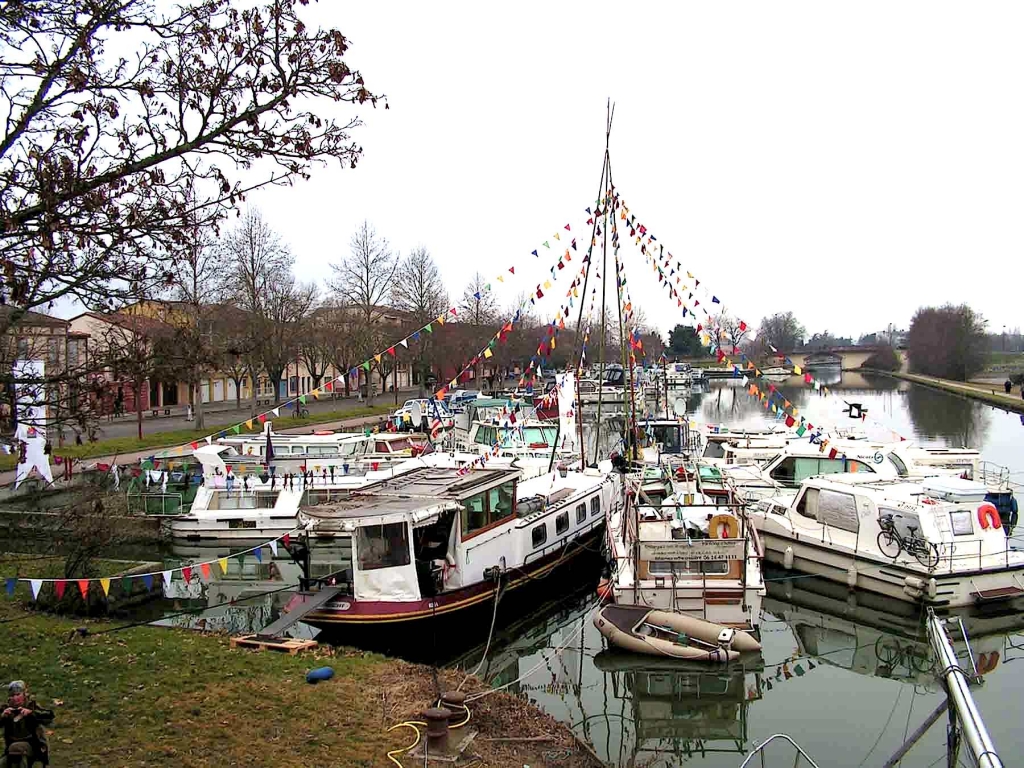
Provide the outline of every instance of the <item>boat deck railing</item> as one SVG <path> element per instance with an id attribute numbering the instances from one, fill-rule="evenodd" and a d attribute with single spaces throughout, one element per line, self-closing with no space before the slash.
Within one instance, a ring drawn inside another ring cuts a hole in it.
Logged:
<path id="1" fill-rule="evenodd" d="M 813 768 L 819 768 L 817 763 L 788 735 L 780 733 L 769 737 L 752 751 L 741 764 L 740 768 L 757 765 L 762 768 L 766 768 L 772 764 L 766 760 L 766 748 L 773 743 L 782 743 L 791 747 L 795 754 L 795 758 L 789 758 L 785 764 L 799 768 L 800 765 L 804 764 Z"/>

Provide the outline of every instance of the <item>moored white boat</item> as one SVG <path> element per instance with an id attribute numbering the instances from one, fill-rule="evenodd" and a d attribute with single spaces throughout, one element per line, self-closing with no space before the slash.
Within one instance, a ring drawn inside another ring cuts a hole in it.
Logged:
<path id="1" fill-rule="evenodd" d="M 352 557 L 350 568 L 329 580 L 342 590 L 338 596 L 303 618 L 306 623 L 325 628 L 365 629 L 460 615 L 468 609 L 490 603 L 499 589 L 503 593 L 538 585 L 550 591 L 558 582 L 544 580 L 548 574 L 588 549 L 595 548 L 607 514 L 619 504 L 618 475 L 605 470 L 563 471 L 521 481 L 517 469 L 478 469 L 465 474 L 451 469 L 423 468 L 389 482 L 366 488 L 342 501 L 302 509 L 298 518 L 315 540 L 351 541 Z"/>
<path id="2" fill-rule="evenodd" d="M 956 607 L 1024 597 L 1024 552 L 1012 548 L 995 507 L 986 500 L 986 486 L 954 477 L 938 477 L 915 482 L 879 479 L 868 474 L 838 474 L 806 479 L 796 495 L 781 500 L 765 499 L 749 510 L 750 520 L 761 534 L 769 561 L 901 601 Z"/>
<path id="3" fill-rule="evenodd" d="M 757 629 L 759 622 L 765 588 L 760 564 L 762 553 L 756 532 L 726 488 L 721 485 L 706 490 L 699 465 L 682 465 L 671 473 L 663 466 L 649 466 L 627 477 L 626 506 L 610 513 L 607 530 L 608 549 L 614 562 L 613 575 L 609 588 L 615 603 L 689 614 L 717 624 L 747 630 Z"/>

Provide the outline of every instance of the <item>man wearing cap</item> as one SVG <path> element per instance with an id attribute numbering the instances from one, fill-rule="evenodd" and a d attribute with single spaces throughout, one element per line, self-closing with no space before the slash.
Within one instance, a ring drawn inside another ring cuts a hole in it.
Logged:
<path id="1" fill-rule="evenodd" d="M 39 707 L 37 703 L 28 693 L 25 683 L 19 680 L 11 682 L 8 687 L 8 697 L 6 706 L 0 713 L 0 721 L 3 725 L 4 737 L 4 752 L 0 760 L 0 768 L 7 768 L 11 766 L 23 766 L 27 768 L 35 762 L 48 765 L 48 747 L 44 726 L 50 724 L 54 718 L 53 712 Z"/>

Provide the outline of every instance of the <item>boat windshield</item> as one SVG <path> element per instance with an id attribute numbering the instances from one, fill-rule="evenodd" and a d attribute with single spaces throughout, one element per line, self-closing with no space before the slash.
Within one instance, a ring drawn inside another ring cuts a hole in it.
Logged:
<path id="1" fill-rule="evenodd" d="M 768 469 L 770 465 L 778 459 L 779 455 L 777 454 L 762 461 L 757 465 L 764 470 Z"/>
<path id="2" fill-rule="evenodd" d="M 909 473 L 906 465 L 899 456 L 891 452 L 887 456 L 889 462 L 893 465 L 897 472 L 899 477 L 907 477 Z"/>
<path id="3" fill-rule="evenodd" d="M 517 444 L 521 441 L 525 445 L 533 447 L 549 447 L 555 443 L 557 431 L 555 427 L 528 426 L 520 428 L 513 427 L 502 429 L 502 436 L 501 441 L 503 446 L 507 446 Z"/>

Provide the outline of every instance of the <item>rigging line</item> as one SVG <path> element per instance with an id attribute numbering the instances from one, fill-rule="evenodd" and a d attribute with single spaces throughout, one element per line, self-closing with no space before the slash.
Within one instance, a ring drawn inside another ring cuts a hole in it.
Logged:
<path id="1" fill-rule="evenodd" d="M 858 764 L 857 768 L 862 768 L 867 762 L 873 752 L 880 742 L 885 732 L 890 724 L 899 702 L 903 691 L 903 686 L 899 686 L 893 706 L 886 721 L 878 735 L 874 743 L 860 763 Z"/>
<path id="2" fill-rule="evenodd" d="M 460 691 L 470 677 L 476 675 L 485 663 L 489 652 L 494 633 L 499 602 L 503 594 L 502 586 L 500 582 L 495 592 L 494 601 L 494 605 L 489 633 L 485 647 L 479 663 L 473 671 L 467 674 L 456 690 Z"/>

